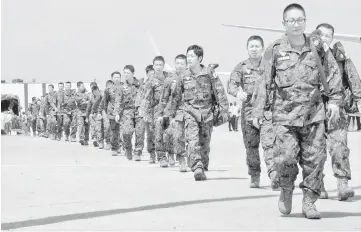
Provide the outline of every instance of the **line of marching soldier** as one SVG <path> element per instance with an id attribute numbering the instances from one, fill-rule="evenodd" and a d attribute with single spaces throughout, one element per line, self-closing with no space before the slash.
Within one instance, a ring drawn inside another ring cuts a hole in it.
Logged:
<path id="1" fill-rule="evenodd" d="M 214 126 L 218 126 L 228 121 L 228 100 L 222 84 L 214 70 L 219 65 L 210 65 L 206 67 L 201 63 L 203 59 L 203 49 L 197 45 L 192 45 L 187 50 L 186 56 L 182 54 L 175 57 L 175 72 L 164 72 L 165 61 L 162 56 L 158 56 L 153 59 L 153 64 L 146 67 L 146 78 L 140 80 L 134 77 L 135 68 L 131 65 L 126 65 L 123 70 L 123 79 L 121 73 L 116 71 L 111 74 L 111 80 L 106 81 L 106 89 L 102 92 L 94 81 L 90 85 L 91 91 L 87 91 L 81 81 L 77 83 L 77 90 L 72 90 L 70 82 L 58 83 L 59 91 L 55 93 L 53 85 L 49 85 L 49 93 L 40 100 L 34 99 L 29 109 L 38 128 L 33 128 L 33 132 L 38 131 L 38 135 L 60 141 L 65 133 L 65 141 L 76 142 L 77 132 L 79 139 L 79 143 L 84 146 L 88 145 L 91 138 L 95 148 L 110 150 L 113 156 L 119 155 L 123 149 L 128 160 L 140 161 L 144 147 L 145 131 L 147 135 L 147 150 L 150 155 L 150 164 L 159 163 L 160 167 L 174 166 L 178 159 L 180 172 L 187 172 L 188 166 L 194 173 L 194 177 L 196 181 L 206 180 L 205 171 L 208 171 L 211 134 Z M 133 134 L 135 134 L 135 142 L 133 150 L 132 141 Z"/>

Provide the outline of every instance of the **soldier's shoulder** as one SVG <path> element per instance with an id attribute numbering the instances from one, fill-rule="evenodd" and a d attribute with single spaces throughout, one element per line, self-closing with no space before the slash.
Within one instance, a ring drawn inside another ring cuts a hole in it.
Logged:
<path id="1" fill-rule="evenodd" d="M 268 46 L 265 51 L 264 54 L 263 58 L 266 60 L 270 60 L 276 52 L 281 44 L 282 43 L 282 39 L 279 39 L 275 41 Z"/>
<path id="2" fill-rule="evenodd" d="M 246 66 L 247 60 L 246 60 L 239 62 L 235 67 L 233 70 L 234 72 L 243 70 Z"/>

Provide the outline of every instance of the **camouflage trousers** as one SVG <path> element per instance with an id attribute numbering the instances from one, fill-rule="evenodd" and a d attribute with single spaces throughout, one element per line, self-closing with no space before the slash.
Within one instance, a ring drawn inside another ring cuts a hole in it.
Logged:
<path id="1" fill-rule="evenodd" d="M 28 118 L 28 120 L 26 120 L 26 133 L 30 134 L 30 130 L 32 129 L 33 121 L 33 120 Z M 36 130 L 36 120 L 35 122 L 35 132 Z"/>
<path id="2" fill-rule="evenodd" d="M 69 114 L 65 114 L 63 118 L 63 124 L 65 135 L 66 137 L 70 136 L 72 139 L 76 139 L 77 125 L 77 121 L 76 114 L 74 113 L 67 113 Z"/>
<path id="3" fill-rule="evenodd" d="M 104 139 L 107 144 L 110 144 L 111 134 L 110 128 L 110 124 L 107 114 L 104 112 L 102 112 L 103 123 L 104 129 Z"/>
<path id="4" fill-rule="evenodd" d="M 174 140 L 175 126 L 176 123 L 174 119 L 170 119 L 170 124 L 167 129 L 166 127 L 163 134 L 164 150 L 169 154 L 175 154 L 174 144 Z"/>
<path id="5" fill-rule="evenodd" d="M 34 117 L 30 120 L 28 120 L 28 126 L 27 124 L 28 129 L 28 133 L 30 133 L 30 126 L 32 130 L 34 135 L 36 134 L 37 124 L 37 117 Z"/>
<path id="6" fill-rule="evenodd" d="M 77 131 L 79 131 L 79 139 L 85 141 L 89 141 L 89 126 L 90 128 L 89 122 L 86 122 L 86 116 L 78 116 L 78 122 L 77 120 L 78 126 Z"/>
<path id="7" fill-rule="evenodd" d="M 185 145 L 186 143 L 185 138 L 184 125 L 184 121 L 182 121 L 174 120 L 171 124 L 172 131 L 169 131 L 172 138 L 173 152 L 175 154 L 179 157 L 185 157 L 186 155 L 186 149 Z M 168 140 L 166 139 L 165 139 L 166 141 Z"/>
<path id="8" fill-rule="evenodd" d="M 36 129 L 38 133 L 39 136 L 44 136 L 45 134 L 45 122 L 43 121 L 46 121 L 42 118 L 38 117 L 36 123 Z"/>
<path id="9" fill-rule="evenodd" d="M 25 135 L 29 135 L 30 133 L 30 123 L 27 121 L 21 121 L 21 128 Z"/>
<path id="10" fill-rule="evenodd" d="M 273 160 L 273 149 L 275 140 L 275 136 L 273 128 L 272 119 L 272 115 L 270 112 L 266 112 L 268 117 L 264 117 L 260 129 L 260 140 L 262 148 L 264 152 L 264 160 L 267 168 L 267 172 L 269 177 L 271 172 L 276 171 L 276 167 Z"/>
<path id="11" fill-rule="evenodd" d="M 145 122 L 145 128 L 147 140 L 147 150 L 149 154 L 154 154 L 155 152 L 155 126 L 153 118 L 149 121 L 151 122 Z"/>
<path id="12" fill-rule="evenodd" d="M 243 137 L 244 144 L 246 149 L 246 161 L 248 168 L 248 174 L 251 176 L 255 176 L 260 175 L 261 170 L 260 163 L 259 147 L 260 141 L 260 130 L 253 126 L 251 122 L 246 120 L 244 112 L 242 112 L 241 117 L 241 126 Z"/>
<path id="13" fill-rule="evenodd" d="M 44 137 L 48 138 L 49 136 L 49 130 L 48 123 L 49 115 L 47 115 L 43 118 L 44 130 Z"/>
<path id="14" fill-rule="evenodd" d="M 185 113 L 184 118 L 184 129 L 187 146 L 187 153 L 190 157 L 189 158 L 191 170 L 194 171 L 198 168 L 202 168 L 208 171 L 209 161 L 210 145 L 212 130 L 213 132 L 213 121 L 203 122 L 198 122 L 194 117 L 187 113 Z M 181 154 L 186 154 L 182 150 Z"/>
<path id="15" fill-rule="evenodd" d="M 100 144 L 104 144 L 104 124 L 103 117 L 101 117 L 95 116 L 94 121 L 95 126 L 94 127 L 94 132 L 95 140 Z"/>
<path id="16" fill-rule="evenodd" d="M 134 154 L 137 155 L 141 155 L 144 147 L 145 125 L 144 119 L 142 117 L 139 117 L 135 118 L 135 145 Z"/>
<path id="17" fill-rule="evenodd" d="M 50 112 L 49 116 L 48 114 L 47 124 L 47 128 L 48 132 L 51 137 L 51 138 L 55 139 L 57 124 L 56 116 L 55 112 Z"/>
<path id="18" fill-rule="evenodd" d="M 287 126 L 274 124 L 275 137 L 274 152 L 274 160 L 278 174 L 280 187 L 284 189 L 294 189 L 294 183 L 299 172 L 297 164 L 299 163 L 303 170 L 302 174 L 303 176 L 303 181 L 299 184 L 300 188 L 305 188 L 311 190 L 319 195 L 322 181 L 324 165 L 327 157 L 326 149 L 325 128 L 324 120 L 303 127 Z"/>
<path id="19" fill-rule="evenodd" d="M 158 160 L 159 161 L 163 159 L 166 159 L 166 149 L 164 143 L 163 137 L 164 135 L 165 129 L 163 125 L 163 118 L 161 117 L 156 116 L 154 119 L 155 123 L 154 127 L 155 137 L 155 149 L 157 154 Z"/>
<path id="20" fill-rule="evenodd" d="M 61 113 L 62 114 L 58 113 L 60 114 L 57 114 L 57 137 L 61 139 L 62 138 L 63 130 L 64 118 L 64 114 Z"/>
<path id="21" fill-rule="evenodd" d="M 124 124 L 120 119 L 119 126 L 119 134 L 118 138 L 119 148 L 123 147 L 124 148 L 123 134 L 124 128 Z"/>
<path id="22" fill-rule="evenodd" d="M 336 122 L 330 122 L 326 119 L 327 127 L 326 131 L 327 141 L 327 149 L 331 157 L 332 165 L 333 172 L 335 177 L 344 177 L 350 180 L 351 178 L 351 172 L 349 159 L 349 155 L 350 151 L 347 145 L 347 128 L 348 126 L 345 109 L 340 108 L 340 119 Z"/>
<path id="23" fill-rule="evenodd" d="M 97 138 L 96 130 L 95 129 L 96 125 L 96 121 L 95 119 L 96 115 L 93 115 L 93 117 L 89 117 L 89 121 L 90 127 L 89 132 L 90 130 L 90 137 L 92 140 L 96 140 Z"/>
<path id="24" fill-rule="evenodd" d="M 121 130 L 120 128 L 123 144 L 124 149 L 129 152 L 129 151 L 132 152 L 132 137 L 135 130 L 135 124 L 134 117 L 134 113 L 132 114 L 131 110 L 129 110 L 125 109 L 121 118 Z"/>
<path id="25" fill-rule="evenodd" d="M 120 147 L 120 138 L 119 140 L 120 134 L 120 127 L 119 123 L 116 122 L 115 119 L 109 119 L 110 125 L 110 136 L 111 150 L 113 151 L 117 151 Z"/>

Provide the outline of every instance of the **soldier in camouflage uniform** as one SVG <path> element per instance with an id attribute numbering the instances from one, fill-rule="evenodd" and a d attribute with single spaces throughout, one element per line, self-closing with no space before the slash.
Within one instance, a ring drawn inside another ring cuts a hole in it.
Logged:
<path id="1" fill-rule="evenodd" d="M 135 121 L 135 139 L 134 160 L 136 161 L 140 161 L 141 159 L 142 152 L 144 147 L 145 123 L 143 118 L 145 114 L 141 114 L 140 110 L 143 100 L 144 96 L 144 92 L 145 82 L 144 78 L 139 79 L 139 87 L 136 95 L 134 104 L 135 106 L 135 115 L 134 113 Z"/>
<path id="2" fill-rule="evenodd" d="M 25 127 L 26 128 L 25 133 L 26 135 L 30 135 L 31 128 L 32 126 L 32 122 L 33 120 L 30 112 L 28 111 L 23 113 L 25 114 L 24 115 Z M 33 134 L 37 135 L 36 134 L 36 130 L 35 133 L 33 131 Z M 36 120 L 35 122 L 35 129 L 36 127 Z"/>
<path id="3" fill-rule="evenodd" d="M 306 24 L 306 16 L 303 7 L 298 4 L 291 4 L 285 8 L 283 15 L 286 34 L 280 39 L 271 44 L 264 54 L 264 62 L 265 68 L 263 86 L 258 89 L 252 114 L 254 118 L 253 123 L 255 127 L 259 128 L 259 120 L 263 118 L 269 90 L 265 87 L 273 85 L 274 95 L 272 101 L 273 123 L 275 133 L 274 154 L 274 161 L 277 168 L 281 190 L 278 207 L 282 214 L 289 214 L 292 209 L 292 198 L 294 187 L 294 182 L 298 175 L 298 162 L 303 170 L 303 181 L 299 184 L 303 191 L 302 215 L 309 219 L 317 219 L 321 217 L 315 206 L 315 202 L 320 194 L 323 170 L 326 157 L 325 123 L 325 112 L 321 92 L 326 92 L 329 99 L 328 110 L 331 120 L 337 120 L 342 97 L 340 72 L 333 56 L 328 51 L 323 57 L 323 68 L 317 52 L 322 52 L 319 46 L 321 42 L 319 31 L 313 32 L 309 38 L 304 35 Z"/>
<path id="4" fill-rule="evenodd" d="M 354 190 L 348 187 L 348 182 L 351 178 L 351 172 L 349 160 L 349 155 L 350 151 L 347 145 L 347 130 L 348 126 L 347 119 L 347 110 L 346 105 L 350 105 L 350 103 L 346 101 L 346 97 L 344 93 L 343 98 L 343 107 L 340 108 L 340 119 L 335 123 L 327 119 L 326 121 L 327 143 L 327 148 L 331 157 L 334 175 L 337 179 L 338 193 L 338 200 L 346 200 L 350 197 L 354 196 Z M 325 43 L 324 49 L 331 49 L 332 53 L 338 64 L 342 75 L 342 80 L 343 94 L 347 89 L 351 94 L 351 98 L 355 104 L 361 105 L 361 80 L 350 58 L 346 57 L 344 49 L 340 42 L 335 43 L 332 49 L 330 47 L 333 39 L 334 29 L 330 24 L 321 24 L 316 28 L 322 30 L 322 38 Z M 320 199 L 325 199 L 329 197 L 322 182 Z M 325 104 L 327 109 L 327 96 L 324 96 Z"/>
<path id="5" fill-rule="evenodd" d="M 30 122 L 32 128 L 33 134 L 33 136 L 36 136 L 36 124 L 37 120 L 40 110 L 40 106 L 41 105 L 37 104 L 37 100 L 36 97 L 33 97 L 32 99 L 32 103 L 31 103 L 29 108 L 28 110 L 30 114 L 29 120 L 30 119 L 31 119 Z"/>
<path id="6" fill-rule="evenodd" d="M 43 137 L 49 138 L 50 132 L 50 128 L 48 123 L 49 121 L 50 113 L 50 109 L 49 104 L 46 103 L 47 96 L 50 94 L 46 93 L 44 97 L 44 120 L 45 132 L 45 136 Z"/>
<path id="7" fill-rule="evenodd" d="M 21 127 L 20 127 L 22 131 L 25 134 L 23 135 L 28 135 L 29 137 L 30 133 L 30 127 L 28 127 L 28 124 L 32 123 L 30 119 L 28 123 L 28 117 L 29 119 L 30 115 L 28 116 L 26 112 L 21 112 L 20 115 L 19 120 L 20 118 L 20 122 L 21 126 L 20 124 Z"/>
<path id="8" fill-rule="evenodd" d="M 96 122 L 95 115 L 92 114 L 90 118 L 89 117 L 90 129 L 90 137 L 93 142 L 93 145 L 97 147 L 99 146 L 98 142 L 97 141 L 97 136 L 95 130 Z M 92 93 L 92 97 L 90 102 L 88 102 L 92 105 L 94 104 L 95 98 L 93 94 Z M 90 90 L 91 90 L 93 86 L 97 86 L 97 84 L 96 82 L 92 82 L 90 85 Z"/>
<path id="9" fill-rule="evenodd" d="M 263 74 L 264 68 L 261 62 L 262 55 L 264 48 L 264 43 L 262 38 L 258 36 L 251 36 L 247 42 L 247 50 L 249 55 L 248 59 L 238 64 L 233 71 L 228 82 L 228 94 L 238 98 L 243 102 L 241 113 L 241 125 L 244 143 L 246 150 L 246 157 L 248 169 L 248 173 L 251 177 L 250 188 L 259 188 L 261 168 L 260 161 L 259 148 L 260 140 L 264 151 L 264 157 L 270 178 L 272 179 L 272 188 L 277 189 L 277 185 L 275 180 L 276 176 L 276 172 L 273 163 L 273 149 L 274 135 L 272 125 L 271 117 L 264 117 L 261 129 L 254 127 L 252 123 L 252 119 L 251 115 L 253 106 L 252 101 L 252 97 L 257 81 L 261 76 Z"/>
<path id="10" fill-rule="evenodd" d="M 94 147 L 98 147 L 99 145 L 96 134 L 95 129 L 96 124 L 95 119 L 95 117 L 96 115 L 92 113 L 92 108 L 96 97 L 94 95 L 92 89 L 93 86 L 97 86 L 97 83 L 93 82 L 90 85 L 91 92 L 90 95 L 91 96 L 87 106 L 86 113 L 87 111 L 87 117 L 89 121 L 89 131 L 90 137 L 93 142 Z"/>
<path id="11" fill-rule="evenodd" d="M 185 156 L 185 147 L 184 128 L 184 124 L 183 120 L 179 121 L 174 120 L 176 117 L 170 109 L 172 101 L 172 97 L 175 93 L 177 82 L 179 82 L 182 74 L 184 73 L 187 67 L 187 59 L 185 55 L 181 54 L 176 56 L 175 61 L 175 65 L 176 71 L 170 75 L 170 77 L 165 82 L 163 89 L 161 100 L 161 105 L 164 117 L 168 117 L 169 125 L 165 130 L 164 137 L 164 141 L 165 147 L 168 153 L 169 164 L 172 166 L 175 164 L 174 155 L 175 153 L 179 162 L 179 168 L 180 172 L 187 172 L 187 168 Z M 182 99 L 180 102 L 182 103 Z"/>
<path id="12" fill-rule="evenodd" d="M 56 140 L 56 137 L 57 133 L 56 128 L 57 124 L 56 115 L 58 111 L 56 104 L 57 104 L 57 94 L 55 90 L 54 92 L 54 87 L 51 83 L 48 87 L 49 91 L 48 95 L 45 98 L 45 107 L 48 107 L 49 111 L 47 123 L 47 127 L 49 132 L 49 135 L 52 140 Z"/>
<path id="13" fill-rule="evenodd" d="M 38 136 L 45 137 L 45 129 L 46 131 L 45 124 L 45 117 L 46 119 L 45 112 L 45 96 L 42 96 L 41 99 L 38 100 L 38 105 L 40 105 L 39 113 L 37 119 L 37 123 L 36 121 Z"/>
<path id="14" fill-rule="evenodd" d="M 108 80 L 106 83 L 106 89 L 102 94 L 102 98 L 100 104 L 98 108 L 98 113 L 101 113 L 103 125 L 104 127 L 104 131 L 105 149 L 110 151 L 111 147 L 110 141 L 111 137 L 110 124 L 109 119 L 106 112 L 101 104 L 104 104 L 104 101 L 102 101 L 105 95 L 104 95 L 106 91 L 110 89 L 114 84 L 114 83 L 112 80 Z"/>
<path id="15" fill-rule="evenodd" d="M 115 106 L 114 110 L 116 117 L 116 121 L 120 122 L 123 126 L 121 132 L 122 139 L 124 144 L 123 144 L 128 160 L 132 160 L 132 136 L 135 130 L 135 101 L 140 85 L 139 81 L 133 76 L 135 71 L 134 67 L 131 65 L 126 65 L 123 70 L 125 77 L 124 83 L 121 87 L 121 91 L 117 95 L 115 101 Z M 140 154 L 136 154 L 135 161 L 140 161 Z"/>
<path id="16" fill-rule="evenodd" d="M 172 116 L 177 108 L 182 99 L 182 93 L 184 101 L 178 108 L 183 111 L 177 115 L 177 120 L 184 120 L 185 139 L 188 144 L 188 153 L 190 157 L 190 165 L 191 169 L 194 173 L 194 177 L 197 182 L 208 179 L 203 171 L 208 169 L 209 162 L 210 142 L 214 123 L 219 124 L 215 119 L 224 118 L 228 118 L 228 101 L 226 97 L 219 102 L 214 99 L 221 99 L 215 95 L 220 93 L 225 95 L 224 89 L 217 75 L 215 75 L 208 69 L 201 64 L 203 57 L 203 49 L 197 45 L 192 45 L 187 50 L 187 60 L 188 68 L 181 77 L 176 86 L 170 109 Z M 213 108 L 217 105 L 220 108 Z M 185 152 L 180 153 L 184 154 Z"/>
<path id="17" fill-rule="evenodd" d="M 84 85 L 83 82 L 78 82 L 77 85 L 79 87 L 79 91 L 76 93 L 75 98 L 77 106 L 78 112 L 78 125 L 79 137 L 79 141 L 81 145 L 89 145 L 89 121 L 87 117 L 87 112 L 86 112 L 88 104 L 91 98 L 91 94 L 86 90 Z"/>
<path id="18" fill-rule="evenodd" d="M 71 82 L 67 82 L 66 81 L 65 86 L 64 96 L 59 103 L 60 109 L 60 111 L 63 115 L 63 126 L 65 134 L 65 141 L 69 141 L 69 135 L 70 137 L 71 142 L 76 142 L 77 123 L 76 118 L 76 106 L 75 97 L 76 91 L 72 89 L 71 88 Z"/>
<path id="19" fill-rule="evenodd" d="M 103 109 L 106 113 L 108 121 L 109 119 L 110 129 L 110 139 L 112 155 L 116 156 L 121 153 L 120 152 L 120 139 L 119 141 L 120 133 L 120 127 L 119 123 L 114 119 L 116 115 L 114 111 L 116 95 L 120 94 L 121 88 L 121 76 L 120 72 L 116 71 L 111 74 L 112 79 L 114 83 L 114 85 L 112 85 L 107 89 L 104 91 L 104 95 L 101 101 L 99 110 L 103 111 Z"/>
<path id="20" fill-rule="evenodd" d="M 152 123 L 145 121 L 144 117 L 149 114 L 144 112 L 145 97 L 147 84 L 150 80 L 155 74 L 154 70 L 153 65 L 148 65 L 145 70 L 146 72 L 146 79 L 144 79 L 136 98 L 135 106 L 136 108 L 135 114 L 136 120 L 136 127 L 135 129 L 136 137 L 138 137 L 138 140 L 136 140 L 136 146 L 135 153 L 139 154 L 140 149 L 143 149 L 144 145 L 144 135 L 146 131 L 147 137 L 147 150 L 150 155 L 149 163 L 155 163 L 155 153 L 154 132 L 154 128 Z M 149 109 L 150 112 L 153 109 Z M 139 150 L 137 149 L 139 146 Z"/>
<path id="21" fill-rule="evenodd" d="M 95 145 L 93 146 L 98 145 L 100 150 L 104 148 L 104 123 L 102 114 L 100 110 L 99 110 L 102 99 L 104 95 L 104 93 L 100 91 L 98 86 L 94 85 L 93 85 L 91 89 L 92 93 L 94 97 L 93 103 L 91 109 L 86 109 L 89 110 L 90 116 L 88 117 L 93 117 L 94 119 L 95 124 L 94 133 L 96 137 L 96 144 L 93 144 Z"/>
<path id="22" fill-rule="evenodd" d="M 61 82 L 59 83 L 58 84 L 57 101 L 57 106 L 59 110 L 57 113 L 57 134 L 56 136 L 58 141 L 60 141 L 62 137 L 63 131 L 64 115 L 61 108 L 60 109 L 61 105 L 59 103 L 63 101 L 64 97 L 64 84 L 65 83 Z"/>
<path id="23" fill-rule="evenodd" d="M 153 59 L 153 67 L 155 71 L 155 75 L 148 80 L 145 87 L 146 93 L 145 92 L 144 105 L 145 121 L 150 123 L 150 134 L 154 130 L 155 140 L 154 140 L 157 157 L 161 167 L 168 167 L 168 161 L 166 155 L 166 151 L 164 145 L 163 137 L 164 129 L 164 119 L 162 114 L 160 101 L 163 85 L 166 78 L 168 78 L 168 73 L 163 71 L 165 62 L 163 56 L 158 56 Z M 150 152 L 150 160 L 155 162 L 155 154 Z"/>

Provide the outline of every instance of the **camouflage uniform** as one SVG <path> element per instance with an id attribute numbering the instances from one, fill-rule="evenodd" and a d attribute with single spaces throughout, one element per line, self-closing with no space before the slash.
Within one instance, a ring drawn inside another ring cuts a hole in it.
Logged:
<path id="1" fill-rule="evenodd" d="M 46 103 L 45 107 L 48 107 L 49 111 L 47 122 L 47 126 L 50 137 L 51 138 L 54 140 L 56 139 L 56 135 L 57 133 L 56 128 L 57 124 L 56 115 L 56 109 L 57 109 L 56 105 L 57 97 L 57 93 L 54 91 L 53 93 L 49 93 L 45 98 L 45 103 Z"/>
<path id="2" fill-rule="evenodd" d="M 144 146 L 145 125 L 144 116 L 145 116 L 143 112 L 141 112 L 142 103 L 144 103 L 145 88 L 145 84 L 144 79 L 139 80 L 139 85 L 136 97 L 135 98 L 135 144 L 134 155 L 142 155 L 142 153 Z"/>
<path id="3" fill-rule="evenodd" d="M 163 72 L 163 77 L 159 77 L 156 75 L 150 78 L 147 82 L 145 88 L 146 91 L 144 101 L 144 112 L 146 115 L 147 120 L 149 124 L 149 133 L 155 135 L 154 143 L 156 152 L 158 157 L 158 161 L 166 160 L 166 151 L 164 146 L 163 137 L 164 130 L 163 125 L 163 113 L 161 110 L 160 97 L 161 99 L 162 90 L 164 82 L 168 77 L 168 73 Z M 152 150 L 150 155 L 153 155 Z"/>
<path id="4" fill-rule="evenodd" d="M 61 109 L 61 105 L 60 102 L 63 102 L 64 96 L 64 90 L 62 91 L 58 91 L 57 94 L 57 106 L 59 110 L 59 112 L 57 112 L 57 139 L 60 140 L 61 140 L 63 132 L 64 116 L 65 116 Z"/>
<path id="5" fill-rule="evenodd" d="M 163 138 L 165 149 L 173 159 L 173 154 L 176 154 L 178 159 L 181 157 L 185 157 L 184 149 L 185 145 L 184 134 L 184 125 L 183 121 L 176 121 L 175 118 L 176 114 L 172 114 L 170 109 L 172 97 L 175 93 L 177 82 L 179 82 L 183 72 L 176 72 L 171 74 L 169 78 L 165 80 L 162 93 L 161 100 L 161 110 L 163 113 L 164 117 L 168 117 L 170 121 L 167 129 L 166 127 L 163 136 Z M 182 104 L 182 99 L 176 107 L 177 108 Z"/>
<path id="6" fill-rule="evenodd" d="M 188 153 L 190 157 L 190 166 L 192 171 L 207 170 L 209 163 L 209 158 L 211 134 L 213 129 L 213 122 L 215 113 L 214 108 L 216 98 L 215 94 L 224 89 L 222 85 L 216 87 L 221 89 L 213 89 L 212 79 L 219 81 L 218 77 L 209 76 L 207 68 L 202 65 L 202 69 L 200 73 L 196 74 L 192 73 L 189 69 L 181 76 L 171 101 L 170 114 L 175 116 L 175 111 L 183 98 L 184 102 L 179 106 L 179 110 L 176 116 L 176 121 L 184 121 L 185 138 L 188 145 Z M 220 106 L 228 112 L 228 101 L 226 100 L 223 102 L 219 102 Z M 185 154 L 183 150 L 180 154 Z"/>
<path id="7" fill-rule="evenodd" d="M 30 114 L 24 116 L 26 116 L 26 130 L 28 135 L 30 135 L 31 128 L 33 124 L 32 122 L 33 120 Z M 34 137 L 36 134 L 36 120 L 35 122 L 35 131 L 33 131 Z"/>
<path id="8" fill-rule="evenodd" d="M 32 116 L 28 118 L 31 119 L 30 122 L 34 136 L 36 135 L 36 124 L 37 120 L 40 110 L 40 105 L 39 105 L 36 103 L 31 103 L 29 109 L 29 111 L 31 115 Z"/>
<path id="9" fill-rule="evenodd" d="M 87 111 L 87 116 L 89 123 L 89 132 L 91 140 L 95 141 L 96 140 L 95 125 L 95 115 L 92 114 L 92 117 L 89 117 L 91 113 L 93 105 L 95 100 L 95 96 L 91 93 L 90 94 L 90 99 L 87 106 L 86 113 Z"/>
<path id="10" fill-rule="evenodd" d="M 77 102 L 78 114 L 78 126 L 77 131 L 79 132 L 79 136 L 80 142 L 84 141 L 86 145 L 87 144 L 89 140 L 89 122 L 86 122 L 86 117 L 87 112 L 86 112 L 88 104 L 91 98 L 91 94 L 86 91 L 82 93 L 78 91 L 75 96 L 76 104 Z"/>
<path id="11" fill-rule="evenodd" d="M 348 126 L 346 113 L 346 105 L 350 105 L 350 103 L 346 102 L 345 95 L 343 97 L 343 106 L 340 110 L 340 119 L 336 123 L 327 121 L 327 146 L 332 162 L 332 167 L 334 174 L 335 178 L 347 178 L 349 181 L 351 178 L 351 172 L 349 160 L 349 155 L 350 151 L 347 145 L 347 130 Z M 334 49 L 331 50 L 338 64 L 341 71 L 342 77 L 342 82 L 343 90 L 349 90 L 351 94 L 351 98 L 354 103 L 361 100 L 361 83 L 360 78 L 354 65 L 350 58 L 346 57 L 342 46 L 339 42 L 335 44 Z M 326 101 L 325 104 L 327 104 L 327 96 L 323 97 Z M 337 50 L 335 47 L 337 45 Z"/>
<path id="12" fill-rule="evenodd" d="M 115 114 L 114 110 L 115 104 L 116 95 L 120 94 L 121 85 L 114 85 L 104 91 L 104 96 L 101 101 L 99 111 L 104 111 L 106 112 L 106 116 L 109 121 L 110 129 L 110 136 L 111 150 L 114 152 L 119 150 L 120 146 L 120 139 L 119 141 L 120 133 L 120 127 L 119 123 L 115 121 Z"/>
<path id="13" fill-rule="evenodd" d="M 110 122 L 108 116 L 104 110 L 101 113 L 103 121 L 104 129 L 104 139 L 106 143 L 106 144 L 110 144 L 111 139 Z M 104 97 L 104 96 L 105 95 L 101 96 Z"/>
<path id="14" fill-rule="evenodd" d="M 76 140 L 77 125 L 76 112 L 76 106 L 75 97 L 76 91 L 74 90 L 65 90 L 64 94 L 64 98 L 60 102 L 60 110 L 63 115 L 63 125 L 65 133 L 66 138 L 68 139 L 70 134 L 72 141 Z"/>
<path id="15" fill-rule="evenodd" d="M 240 87 L 247 95 L 247 100 L 242 104 L 241 117 L 241 124 L 244 144 L 246 149 L 247 158 L 248 174 L 251 176 L 259 176 L 261 171 L 259 149 L 260 138 L 262 134 L 262 146 L 265 151 L 264 156 L 269 175 L 274 169 L 272 149 L 273 145 L 273 138 L 272 123 L 269 116 L 260 129 L 253 126 L 251 113 L 253 107 L 252 96 L 257 85 L 256 84 L 263 74 L 264 68 L 262 64 L 258 67 L 256 67 L 252 64 L 250 58 L 237 65 L 231 74 L 228 84 L 228 94 L 236 97 Z"/>
<path id="16" fill-rule="evenodd" d="M 255 94 L 255 101 L 252 113 L 254 118 L 262 119 L 264 116 L 264 111 L 272 105 L 273 119 L 273 123 L 275 135 L 274 152 L 274 160 L 279 176 L 279 184 L 283 191 L 292 194 L 294 187 L 294 183 L 298 173 L 298 161 L 303 169 L 303 180 L 300 184 L 300 189 L 309 190 L 314 194 L 320 195 L 320 190 L 323 170 L 326 157 L 325 124 L 324 126 L 325 114 L 324 105 L 321 97 L 321 93 L 324 89 L 315 60 L 315 55 L 311 52 L 310 43 L 310 39 L 306 36 L 306 42 L 301 52 L 292 48 L 286 35 L 279 40 L 270 45 L 266 51 L 264 57 L 265 67 L 264 78 Z M 335 61 L 331 54 L 326 54 L 324 61 L 325 70 L 331 94 L 328 94 L 330 103 L 340 105 L 341 95 L 341 80 L 339 70 Z M 313 202 L 318 199 L 314 197 Z M 267 88 L 271 85 L 271 89 Z"/>
<path id="17" fill-rule="evenodd" d="M 140 84 L 136 78 L 134 78 L 132 83 L 125 82 L 121 87 L 119 94 L 116 95 L 114 113 L 120 116 L 120 122 L 123 126 L 121 132 L 122 139 L 124 144 L 123 145 L 125 149 L 126 153 L 128 159 L 132 159 L 132 136 L 135 130 L 135 101 Z M 139 152 L 139 146 L 138 149 Z"/>
<path id="18" fill-rule="evenodd" d="M 38 135 L 41 136 L 45 137 L 46 130 L 45 123 L 45 117 L 46 119 L 45 110 L 45 97 L 41 100 L 39 112 L 36 123 L 37 127 Z"/>
<path id="19" fill-rule="evenodd" d="M 30 131 L 29 132 L 30 127 L 28 127 L 28 116 L 26 114 L 22 114 L 20 117 L 21 125 L 21 129 L 25 135 L 29 135 Z M 31 120 L 30 121 L 31 123 Z"/>
<path id="20" fill-rule="evenodd" d="M 45 130 L 44 137 L 48 138 L 49 136 L 50 130 L 48 124 L 50 111 L 50 107 L 49 106 L 46 102 L 48 94 L 49 93 L 47 93 L 44 98 L 44 108 L 42 112 L 43 112 L 44 116 L 44 124 Z"/>
<path id="21" fill-rule="evenodd" d="M 99 96 L 95 97 L 95 98 L 93 102 L 92 107 L 90 112 L 93 116 L 95 125 L 94 130 L 95 137 L 101 148 L 103 147 L 104 141 L 104 122 L 102 114 L 100 108 L 100 104 L 104 95 L 104 93 L 102 92 L 100 92 Z"/>

